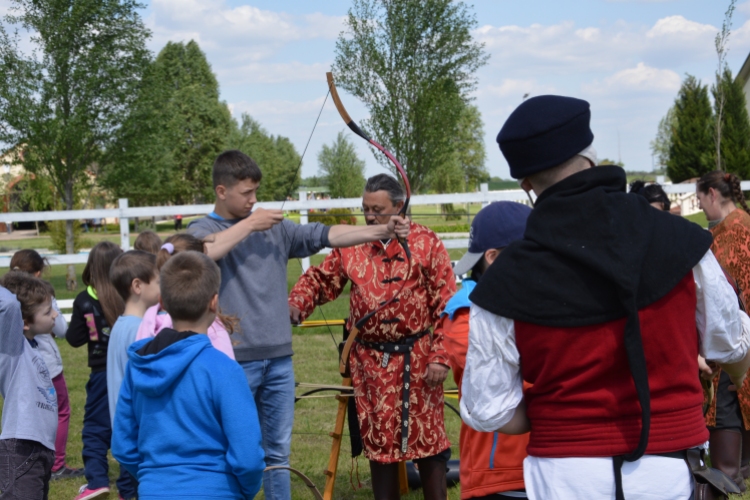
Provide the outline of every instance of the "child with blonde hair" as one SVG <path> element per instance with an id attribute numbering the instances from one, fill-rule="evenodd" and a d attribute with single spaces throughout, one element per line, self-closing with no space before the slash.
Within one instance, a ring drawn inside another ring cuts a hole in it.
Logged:
<path id="1" fill-rule="evenodd" d="M 161 269 L 172 256 L 185 251 L 196 251 L 204 254 L 204 241 L 186 233 L 178 233 L 167 238 L 157 254 L 156 261 L 157 268 Z M 231 341 L 229 336 L 235 328 L 235 323 L 231 318 L 218 314 L 215 320 L 209 328 L 207 334 L 209 339 L 214 347 L 234 360 L 235 358 Z M 169 314 L 158 304 L 146 311 L 136 336 L 136 340 L 155 337 L 163 328 L 172 328 L 172 320 Z"/>

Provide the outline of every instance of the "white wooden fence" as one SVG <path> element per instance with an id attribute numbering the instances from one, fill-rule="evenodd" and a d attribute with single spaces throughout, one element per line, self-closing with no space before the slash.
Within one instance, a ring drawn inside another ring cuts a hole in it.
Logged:
<path id="1" fill-rule="evenodd" d="M 78 220 L 100 218 L 118 218 L 120 227 L 120 246 L 125 250 L 130 249 L 129 219 L 137 217 L 145 218 L 150 217 L 184 215 L 204 215 L 210 213 L 214 208 L 213 204 L 151 207 L 128 207 L 128 199 L 120 199 L 118 209 L 103 209 L 14 213 L 0 213 L 0 223 L 64 220 Z M 482 184 L 480 192 L 430 195 L 416 195 L 411 198 L 411 207 L 452 203 L 480 203 L 484 206 L 490 202 L 499 200 L 529 202 L 523 190 L 489 191 L 487 184 Z M 281 209 L 300 212 L 300 224 L 307 224 L 309 211 L 336 208 L 361 208 L 361 198 L 332 199 L 324 200 L 306 200 L 306 191 L 300 190 L 299 200 L 283 202 L 259 202 L 255 206 L 270 209 Z M 84 253 L 68 255 L 45 255 L 52 265 L 85 263 L 88 256 Z M 469 245 L 466 238 L 458 240 L 446 240 L 446 247 L 451 248 L 465 248 Z M 10 262 L 10 257 L 0 257 L 0 268 L 7 267 Z M 306 268 L 308 264 L 305 259 L 302 266 Z"/>

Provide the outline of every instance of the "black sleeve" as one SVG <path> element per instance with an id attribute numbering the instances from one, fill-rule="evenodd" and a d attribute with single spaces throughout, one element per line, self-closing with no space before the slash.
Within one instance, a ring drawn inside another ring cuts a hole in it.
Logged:
<path id="1" fill-rule="evenodd" d="M 78 297 L 74 302 L 72 315 L 65 338 L 72 347 L 79 347 L 85 345 L 89 340 L 89 334 L 88 327 Z"/>

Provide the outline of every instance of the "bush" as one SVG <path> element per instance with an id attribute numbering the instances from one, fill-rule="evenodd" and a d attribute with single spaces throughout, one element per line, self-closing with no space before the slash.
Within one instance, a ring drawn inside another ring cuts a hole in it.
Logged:
<path id="1" fill-rule="evenodd" d="M 470 224 L 457 224 L 455 225 L 429 225 L 430 229 L 436 233 L 451 233 L 470 232 Z"/>
<path id="2" fill-rule="evenodd" d="M 308 218 L 309 222 L 318 222 L 328 226 L 332 226 L 338 224 L 357 225 L 357 220 L 356 216 L 352 215 L 352 211 L 350 209 L 340 208 L 336 208 L 323 212 L 315 212 L 309 213 Z"/>
<path id="3" fill-rule="evenodd" d="M 464 219 L 467 217 L 468 213 L 465 209 L 461 208 L 462 209 L 454 209 L 454 211 L 445 215 L 445 221 L 460 220 Z"/>
<path id="4" fill-rule="evenodd" d="M 52 242 L 52 249 L 55 253 L 62 254 L 66 254 L 66 238 L 65 231 L 66 221 L 61 220 L 46 222 Z M 82 243 L 81 238 L 82 229 L 80 221 L 76 220 L 73 223 L 74 247 L 74 252 L 79 252 Z"/>

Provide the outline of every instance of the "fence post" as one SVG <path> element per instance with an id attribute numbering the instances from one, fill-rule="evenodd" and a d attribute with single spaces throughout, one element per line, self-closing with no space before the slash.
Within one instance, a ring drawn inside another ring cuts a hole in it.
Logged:
<path id="1" fill-rule="evenodd" d="M 120 217 L 119 216 L 120 225 L 121 245 L 122 251 L 127 251 L 130 249 L 129 234 L 129 220 L 124 214 L 124 209 L 128 208 L 128 198 L 121 198 L 117 201 L 119 201 Z"/>
<path id="2" fill-rule="evenodd" d="M 488 192 L 488 183 L 481 183 L 480 186 L 480 190 L 482 194 L 482 207 L 486 207 L 490 202 L 489 203 Z"/>
<path id="3" fill-rule="evenodd" d="M 308 223 L 308 209 L 304 209 L 300 211 L 300 224 L 304 225 Z M 305 257 L 301 259 L 302 267 L 303 274 L 310 266 L 310 257 Z M 300 201 L 307 201 L 307 193 L 305 189 L 299 189 L 298 196 Z"/>

